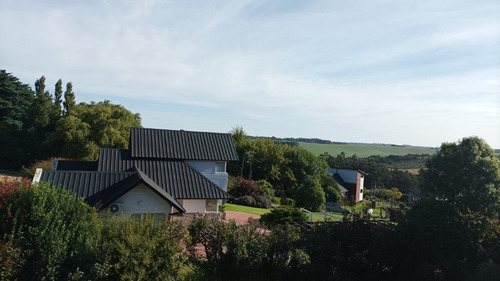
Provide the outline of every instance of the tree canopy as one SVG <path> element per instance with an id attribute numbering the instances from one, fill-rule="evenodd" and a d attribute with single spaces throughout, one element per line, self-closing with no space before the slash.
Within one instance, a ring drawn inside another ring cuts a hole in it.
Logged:
<path id="1" fill-rule="evenodd" d="M 133 114 L 121 105 L 116 105 L 107 100 L 103 102 L 81 103 L 75 106 L 69 113 L 57 122 L 55 131 L 52 135 L 52 140 L 63 143 L 61 152 L 61 156 L 78 159 L 96 160 L 98 156 L 99 148 L 103 147 L 116 148 L 127 148 L 129 140 L 130 130 L 133 127 L 141 127 L 141 119 L 139 114 Z"/>
<path id="2" fill-rule="evenodd" d="M 439 152 L 427 160 L 426 165 L 426 169 L 421 170 L 422 182 L 422 189 L 430 194 L 432 198 L 454 203 L 461 211 L 473 211 L 483 213 L 498 212 L 500 201 L 500 161 L 491 147 L 483 140 L 478 137 L 467 137 L 456 143 L 443 143 Z"/>
<path id="3" fill-rule="evenodd" d="M 2 134 L 0 141 L 0 168 L 16 170 L 26 165 L 55 156 L 80 159 L 96 159 L 99 147 L 127 148 L 131 127 L 140 127 L 140 115 L 132 113 L 120 105 L 114 105 L 110 101 L 85 103 L 75 105 L 75 97 L 72 83 L 67 83 L 63 101 L 62 87 L 63 83 L 60 78 L 55 85 L 53 97 L 46 88 L 44 75 L 35 81 L 35 91 L 12 75 L 4 70 L 0 70 L 0 130 Z"/>

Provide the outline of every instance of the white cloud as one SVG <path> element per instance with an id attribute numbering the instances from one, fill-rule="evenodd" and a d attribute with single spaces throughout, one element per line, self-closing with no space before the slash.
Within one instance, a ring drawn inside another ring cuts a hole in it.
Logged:
<path id="1" fill-rule="evenodd" d="M 368 141 L 436 145 L 445 140 L 454 140 L 473 133 L 482 136 L 494 146 L 500 147 L 500 115 L 499 86 L 500 62 L 500 4 L 494 1 L 336 1 L 296 2 L 276 1 L 90 1 L 83 2 L 49 1 L 0 1 L 0 65 L 29 84 L 43 74 L 52 85 L 59 78 L 72 81 L 76 91 L 94 99 L 136 99 L 124 105 L 135 109 L 140 102 L 179 106 L 189 112 L 143 112 L 143 124 L 158 124 L 158 119 L 174 119 L 164 127 L 205 127 L 227 132 L 227 124 L 242 125 L 252 134 L 263 135 L 318 137 L 348 141 Z M 206 107 L 205 115 L 188 111 Z M 195 116 L 181 119 L 182 114 Z"/>

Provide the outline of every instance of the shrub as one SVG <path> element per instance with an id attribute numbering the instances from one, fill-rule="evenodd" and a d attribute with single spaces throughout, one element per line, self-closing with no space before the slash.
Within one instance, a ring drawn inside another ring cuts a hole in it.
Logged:
<path id="1" fill-rule="evenodd" d="M 106 276 L 107 280 L 178 280 L 179 269 L 186 264 L 187 258 L 181 245 L 181 240 L 186 240 L 187 234 L 186 229 L 177 221 L 158 220 L 158 216 L 145 214 L 141 219 L 132 217 L 126 218 L 119 216 L 110 216 L 105 219 L 105 226 L 103 229 L 103 242 L 101 250 L 103 265 L 107 265 Z"/>
<path id="2" fill-rule="evenodd" d="M 280 204 L 281 202 L 281 198 L 277 197 L 272 197 L 270 198 L 273 204 Z"/>
<path id="3" fill-rule="evenodd" d="M 253 207 L 256 206 L 256 201 L 252 196 L 248 196 L 248 195 L 246 196 L 242 196 L 235 199 L 234 200 L 233 202 L 236 204 L 240 205 L 249 206 Z"/>
<path id="4" fill-rule="evenodd" d="M 265 235 L 259 232 L 257 228 L 253 225 L 246 225 L 240 226 L 234 221 L 226 223 L 220 221 L 198 218 L 193 221 L 188 228 L 191 240 L 188 244 L 191 261 L 201 269 L 205 276 L 205 280 L 216 276 L 218 280 L 255 280 L 251 277 L 256 274 L 261 266 L 268 248 Z M 201 254 L 198 246 L 202 245 L 203 253 Z"/>
<path id="5" fill-rule="evenodd" d="M 280 225 L 290 222 L 303 222 L 307 221 L 307 216 L 304 212 L 300 211 L 300 209 L 288 206 L 280 206 L 276 207 L 268 213 L 262 215 L 260 221 L 262 223 L 269 227 L 273 226 Z"/>
<path id="6" fill-rule="evenodd" d="M 258 180 L 257 183 L 259 187 L 259 194 L 265 197 L 270 198 L 274 196 L 275 196 L 275 191 L 272 185 L 268 181 L 264 180 Z"/>
<path id="7" fill-rule="evenodd" d="M 78 271 L 89 273 L 92 269 L 99 246 L 100 221 L 95 210 L 84 203 L 82 199 L 77 199 L 76 195 L 62 189 L 56 189 L 50 188 L 48 183 L 40 183 L 34 187 L 21 182 L 18 188 L 9 193 L 7 205 L 0 209 L 0 238 L 12 248 L 21 249 L 25 262 L 17 277 L 21 280 L 64 280 L 71 274 Z"/>
<path id="8" fill-rule="evenodd" d="M 259 208 L 264 208 L 268 209 L 272 207 L 272 203 L 271 200 L 263 196 L 259 196 L 261 195 L 255 197 L 255 206 Z"/>
<path id="9" fill-rule="evenodd" d="M 239 197 L 248 195 L 253 197 L 259 194 L 259 185 L 255 182 L 250 180 L 242 179 L 244 178 L 240 178 L 234 181 L 233 186 L 232 187 L 231 185 L 227 192 L 235 197 Z"/>

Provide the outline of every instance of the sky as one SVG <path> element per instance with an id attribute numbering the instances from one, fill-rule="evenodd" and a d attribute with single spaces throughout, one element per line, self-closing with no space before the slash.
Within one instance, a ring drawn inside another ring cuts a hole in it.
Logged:
<path id="1" fill-rule="evenodd" d="M 480 136 L 493 148 L 500 148 L 500 0 L 441 0 L 319 1 L 279 0 L 217 1 L 213 0 L 157 1 L 96 0 L 78 1 L 0 0 L 0 67 L 34 88 L 34 81 L 44 75 L 48 89 L 52 92 L 57 79 L 72 83 L 78 102 L 109 100 L 141 115 L 143 127 L 200 131 L 225 132 L 241 126 L 250 136 L 305 137 L 347 142 L 405 144 L 436 147 L 445 142 L 452 142 L 468 136 Z"/>

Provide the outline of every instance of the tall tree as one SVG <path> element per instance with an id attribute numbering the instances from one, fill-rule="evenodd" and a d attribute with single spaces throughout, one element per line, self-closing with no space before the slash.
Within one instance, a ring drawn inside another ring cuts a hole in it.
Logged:
<path id="1" fill-rule="evenodd" d="M 46 79 L 43 75 L 40 79 L 36 80 L 35 85 L 35 101 L 34 106 L 35 122 L 35 126 L 38 129 L 42 129 L 50 124 L 52 114 L 53 110 L 53 105 L 52 98 L 49 92 L 45 90 L 45 83 Z"/>
<path id="2" fill-rule="evenodd" d="M 55 85 L 54 100 L 54 115 L 57 117 L 61 116 L 62 110 L 62 81 L 60 78 Z"/>
<path id="3" fill-rule="evenodd" d="M 31 110 L 34 99 L 34 94 L 30 87 L 26 84 L 21 83 L 18 79 L 11 74 L 6 72 L 6 70 L 0 70 L 0 130 L 1 134 L 0 141 L 0 168 L 16 170 L 22 165 L 27 163 L 30 156 L 29 151 L 30 144 L 28 142 L 28 130 L 32 125 Z"/>
<path id="4" fill-rule="evenodd" d="M 103 147 L 120 148 L 127 148 L 129 139 L 130 131 L 131 127 L 141 127 L 141 119 L 139 114 L 134 114 L 122 106 L 113 104 L 109 101 L 105 101 L 97 103 L 93 102 L 89 104 L 81 103 L 73 108 L 68 115 L 60 119 L 57 123 L 55 131 L 50 137 L 51 141 L 62 143 L 60 155 L 66 157 L 79 159 L 94 160 L 98 157 L 99 148 Z"/>
<path id="5" fill-rule="evenodd" d="M 75 99 L 75 95 L 74 95 L 71 82 L 68 82 L 66 85 L 66 90 L 64 96 L 64 100 L 63 104 L 64 108 L 64 115 L 68 115 L 72 109 L 75 105 L 76 104 Z"/>
<path id="6" fill-rule="evenodd" d="M 477 137 L 468 137 L 463 139 L 457 143 L 442 143 L 441 150 L 426 161 L 426 169 L 421 170 L 422 182 L 422 189 L 428 192 L 431 198 L 437 198 L 446 202 L 455 204 L 460 211 L 465 213 L 470 211 L 477 212 L 484 214 L 493 214 L 498 213 L 500 201 L 500 161 L 489 145 L 483 140 Z"/>

